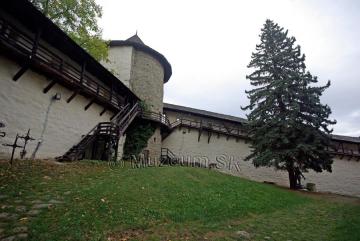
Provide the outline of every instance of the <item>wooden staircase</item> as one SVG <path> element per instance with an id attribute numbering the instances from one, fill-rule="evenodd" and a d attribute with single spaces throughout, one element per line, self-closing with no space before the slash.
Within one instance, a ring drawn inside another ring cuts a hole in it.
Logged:
<path id="1" fill-rule="evenodd" d="M 133 106 L 127 105 L 111 120 L 111 123 L 113 123 L 117 125 L 119 130 L 119 137 L 123 135 L 124 134 L 126 130 L 132 122 L 141 112 L 141 108 L 139 104 L 140 103 L 135 103 Z"/>
<path id="2" fill-rule="evenodd" d="M 161 164 L 174 165 L 179 163 L 179 159 L 172 151 L 167 148 L 161 148 L 161 155 L 160 160 Z"/>
<path id="3" fill-rule="evenodd" d="M 125 132 L 131 123 L 141 111 L 141 109 L 138 103 L 136 103 L 133 105 L 128 104 L 121 109 L 118 114 L 113 117 L 110 122 L 103 122 L 99 123 L 91 130 L 85 135 L 81 139 L 77 144 L 72 147 L 62 156 L 57 158 L 57 160 L 62 161 L 73 161 L 83 159 L 86 150 L 100 137 L 107 137 L 108 142 L 110 140 L 116 143 L 116 148 L 119 139 Z"/>

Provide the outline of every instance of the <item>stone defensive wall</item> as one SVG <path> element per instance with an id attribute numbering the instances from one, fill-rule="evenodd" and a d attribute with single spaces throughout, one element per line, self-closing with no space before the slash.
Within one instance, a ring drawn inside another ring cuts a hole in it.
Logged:
<path id="1" fill-rule="evenodd" d="M 276 183 L 277 185 L 288 186 L 288 176 L 287 172 L 281 171 L 277 171 L 272 168 L 263 167 L 255 168 L 250 161 L 244 161 L 244 159 L 250 152 L 249 143 L 246 138 L 242 138 L 241 131 L 246 120 L 240 118 L 179 106 L 165 104 L 164 111 L 173 124 L 185 119 L 184 123 L 188 123 L 192 120 L 192 125 L 175 125 L 172 131 L 163 141 L 163 148 L 169 148 L 182 162 L 198 162 L 206 166 L 211 166 L 211 163 L 216 164 L 216 168 L 220 171 L 260 182 L 265 182 Z M 305 178 L 302 184 L 311 183 L 315 183 L 318 191 L 325 192 L 329 192 L 360 197 L 360 165 L 357 148 L 359 144 L 355 142 L 360 137 L 355 139 L 335 141 L 339 147 L 332 166 L 333 170 L 332 173 L 324 172 L 320 173 L 316 173 L 312 171 L 304 174 Z M 200 125 L 200 121 L 203 125 L 210 126 L 224 125 L 222 133 L 217 127 L 213 132 L 209 128 L 201 130 Z M 240 129 L 240 136 L 226 134 L 230 127 Z M 342 154 L 342 145 L 345 151 Z M 337 139 L 341 139 L 339 135 Z"/>

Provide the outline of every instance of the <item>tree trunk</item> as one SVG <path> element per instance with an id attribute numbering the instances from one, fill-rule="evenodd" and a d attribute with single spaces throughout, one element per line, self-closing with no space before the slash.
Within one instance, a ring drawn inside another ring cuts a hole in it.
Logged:
<path id="1" fill-rule="evenodd" d="M 295 169 L 288 169 L 289 176 L 290 188 L 291 189 L 296 189 L 296 176 L 294 170 Z"/>

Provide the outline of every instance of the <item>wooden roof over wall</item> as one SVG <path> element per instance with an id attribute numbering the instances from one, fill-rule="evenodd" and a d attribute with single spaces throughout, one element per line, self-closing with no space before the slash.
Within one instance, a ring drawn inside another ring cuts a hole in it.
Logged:
<path id="1" fill-rule="evenodd" d="M 166 103 L 164 103 L 164 110 L 167 110 L 179 112 L 192 114 L 205 117 L 214 118 L 220 120 L 224 120 L 233 122 L 241 124 L 247 123 L 246 119 L 234 116 L 217 113 L 199 109 L 172 104 Z"/>
<path id="2" fill-rule="evenodd" d="M 241 124 L 246 124 L 247 120 L 244 118 L 218 113 L 208 111 L 189 107 L 172 104 L 166 103 L 164 103 L 164 110 L 186 113 L 204 117 L 213 118 L 217 119 L 218 120 L 229 121 Z M 360 137 L 356 137 L 341 135 L 336 135 L 334 134 L 330 136 L 333 141 L 344 142 L 353 143 L 357 144 L 360 143 Z"/>
<path id="3" fill-rule="evenodd" d="M 0 1 L 0 6 L 1 10 L 10 15 L 31 32 L 36 33 L 41 26 L 42 30 L 41 39 L 45 41 L 55 48 L 57 49 L 81 66 L 86 61 L 86 71 L 92 74 L 102 82 L 110 86 L 112 83 L 116 85 L 121 94 L 137 100 L 139 99 L 135 94 L 107 69 L 76 43 L 65 33 L 63 31 L 27 0 L 13 0 L 9 1 Z"/>

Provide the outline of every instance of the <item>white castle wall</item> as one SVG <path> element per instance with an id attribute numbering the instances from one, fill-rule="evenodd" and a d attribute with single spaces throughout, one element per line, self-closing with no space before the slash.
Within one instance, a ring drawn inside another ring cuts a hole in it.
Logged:
<path id="1" fill-rule="evenodd" d="M 185 160 L 200 161 L 204 163 L 217 163 L 220 171 L 243 177 L 249 179 L 261 182 L 267 181 L 274 182 L 279 185 L 288 186 L 288 176 L 287 172 L 280 171 L 276 171 L 272 168 L 264 168 L 266 167 L 255 168 L 250 161 L 247 162 L 243 161 L 250 151 L 249 145 L 243 140 L 239 139 L 238 141 L 233 137 L 228 138 L 224 135 L 217 136 L 214 132 L 208 144 L 208 139 L 207 132 L 204 130 L 198 142 L 198 130 L 183 127 L 177 128 L 163 141 L 162 146 L 168 148 L 178 156 Z M 316 184 L 318 190 L 324 192 L 331 192 L 348 195 L 360 196 L 360 162 L 336 158 L 333 164 L 333 173 L 317 173 L 313 172 L 305 173 L 306 180 L 303 183 L 311 182 Z"/>
<path id="2" fill-rule="evenodd" d="M 131 73 L 133 49 L 133 47 L 129 46 L 114 46 L 109 49 L 109 54 L 108 56 L 109 62 L 103 62 L 102 64 L 108 69 L 129 88 L 131 89 L 130 83 Z"/>
<path id="3" fill-rule="evenodd" d="M 6 138 L 0 138 L 0 143 L 13 143 L 16 133 L 23 134 L 30 128 L 32 137 L 38 139 L 29 143 L 27 147 L 28 152 L 27 157 L 31 155 L 35 148 L 39 139 L 42 136 L 43 141 L 36 155 L 37 158 L 52 158 L 64 154 L 70 147 L 78 142 L 82 135 L 86 134 L 98 123 L 102 121 L 108 121 L 113 114 L 112 112 L 108 111 L 101 116 L 99 114 L 104 108 L 94 103 L 87 111 L 83 110 L 90 100 L 78 94 L 70 103 L 66 103 L 66 100 L 73 92 L 56 84 L 46 95 L 42 92 L 49 82 L 45 77 L 29 70 L 16 82 L 11 79 L 20 68 L 20 66 L 0 55 L 0 120 L 5 121 L 6 127 L 1 129 L 7 133 Z M 11 153 L 11 148 L 0 145 L 0 158 L 8 158 Z M 51 100 L 55 93 L 61 93 L 61 100 L 57 101 Z M 17 149 L 15 157 L 19 157 L 20 149 Z"/>

